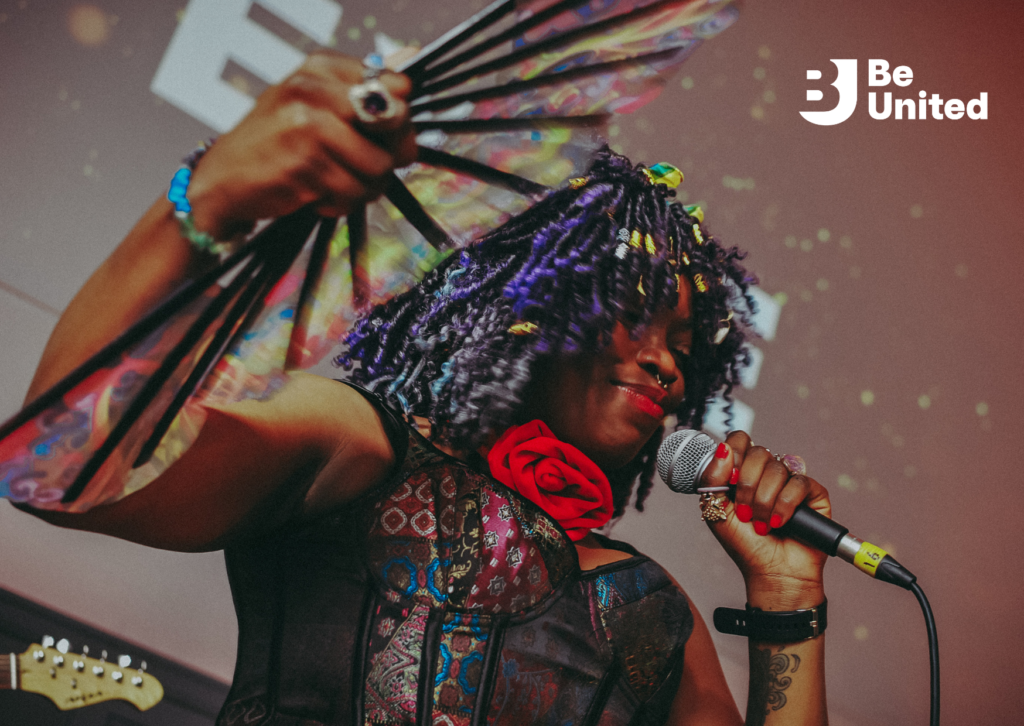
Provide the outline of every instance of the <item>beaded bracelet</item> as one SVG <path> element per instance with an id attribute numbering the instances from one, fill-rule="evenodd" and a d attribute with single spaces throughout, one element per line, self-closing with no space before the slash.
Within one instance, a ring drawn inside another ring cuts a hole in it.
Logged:
<path id="1" fill-rule="evenodd" d="M 192 212 L 192 208 L 187 196 L 187 192 L 193 170 L 198 162 L 213 143 L 212 139 L 201 144 L 183 160 L 182 165 L 173 176 L 167 196 L 168 200 L 174 204 L 175 210 L 174 214 L 178 221 L 181 235 L 191 244 L 198 249 L 211 254 L 217 255 L 223 259 L 233 251 L 233 245 L 228 242 L 219 242 L 210 234 L 197 229 Z"/>

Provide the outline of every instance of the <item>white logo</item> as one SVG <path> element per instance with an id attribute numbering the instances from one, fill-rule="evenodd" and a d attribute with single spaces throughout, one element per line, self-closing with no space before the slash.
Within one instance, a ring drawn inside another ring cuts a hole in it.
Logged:
<path id="1" fill-rule="evenodd" d="M 868 112 L 872 119 L 881 120 L 892 118 L 896 120 L 910 119 L 959 120 L 966 115 L 969 119 L 983 120 L 988 118 L 988 93 L 982 92 L 978 97 L 967 102 L 954 98 L 945 100 L 935 92 L 929 97 L 925 90 L 919 90 L 917 98 L 894 98 L 891 91 L 885 91 L 879 108 L 878 94 L 872 90 L 868 95 Z M 857 59 L 831 59 L 838 70 L 837 78 L 832 84 L 839 92 L 839 100 L 836 106 L 828 111 L 800 112 L 805 119 L 817 125 L 836 125 L 850 118 L 857 105 Z M 901 65 L 889 72 L 890 65 L 885 59 L 869 59 L 868 64 L 868 87 L 884 87 L 892 83 L 899 87 L 909 87 L 913 81 L 913 71 L 909 66 Z M 807 89 L 807 101 L 821 101 L 825 96 L 819 89 Z M 820 80 L 823 74 L 818 70 L 807 70 L 807 80 Z"/>
<path id="2" fill-rule="evenodd" d="M 832 63 L 838 68 L 838 74 L 836 79 L 832 84 L 839 92 L 839 100 L 836 106 L 828 111 L 821 111 L 801 112 L 802 117 L 815 124 L 825 126 L 838 124 L 848 119 L 855 109 L 857 102 L 857 59 L 831 59 Z M 822 91 L 815 89 L 808 89 L 806 95 L 807 101 L 819 101 L 823 99 Z M 807 70 L 807 80 L 820 80 L 822 76 L 821 70 Z"/>

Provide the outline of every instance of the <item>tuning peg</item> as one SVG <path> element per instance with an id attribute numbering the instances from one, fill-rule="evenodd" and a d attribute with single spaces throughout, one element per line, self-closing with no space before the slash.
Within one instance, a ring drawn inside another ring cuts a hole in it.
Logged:
<path id="1" fill-rule="evenodd" d="M 83 645 L 82 650 L 82 654 L 83 658 L 88 656 L 90 648 L 87 645 Z"/>
<path id="2" fill-rule="evenodd" d="M 102 650 L 100 660 L 101 662 L 105 662 L 107 657 L 107 652 L 106 650 Z"/>
<path id="3" fill-rule="evenodd" d="M 48 635 L 44 635 L 42 639 L 41 643 L 44 648 L 52 647 L 54 644 L 54 638 Z"/>
<path id="4" fill-rule="evenodd" d="M 143 685 L 143 675 L 145 671 L 147 666 L 146 661 L 141 661 L 140 666 L 138 670 L 138 675 L 132 677 L 131 682 L 133 686 L 140 687 Z"/>
<path id="5" fill-rule="evenodd" d="M 67 654 L 70 648 L 70 643 L 66 638 L 62 639 L 56 643 L 56 648 L 59 652 L 63 654 Z"/>
<path id="6" fill-rule="evenodd" d="M 118 658 L 118 663 L 119 667 L 124 668 L 128 668 L 131 663 L 132 658 L 128 655 L 120 655 Z"/>

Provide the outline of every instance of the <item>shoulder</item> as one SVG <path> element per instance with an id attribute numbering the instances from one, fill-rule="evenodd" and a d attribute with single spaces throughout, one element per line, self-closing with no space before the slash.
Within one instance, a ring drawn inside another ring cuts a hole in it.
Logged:
<path id="1" fill-rule="evenodd" d="M 402 431 L 396 434 L 395 417 L 370 395 L 342 382 L 303 373 L 295 377 L 275 407 L 280 411 L 273 419 L 289 421 L 293 415 L 298 417 L 302 430 L 300 434 L 322 459 L 323 463 L 307 493 L 304 505 L 305 513 L 311 515 L 354 500 L 387 478 L 399 462 L 404 444 Z"/>

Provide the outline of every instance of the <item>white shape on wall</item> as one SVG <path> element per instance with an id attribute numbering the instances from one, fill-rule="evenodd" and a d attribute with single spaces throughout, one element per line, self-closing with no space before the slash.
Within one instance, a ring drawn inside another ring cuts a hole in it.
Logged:
<path id="1" fill-rule="evenodd" d="M 191 0 L 151 83 L 152 92 L 220 133 L 230 130 L 252 109 L 255 100 L 222 79 L 228 61 L 233 61 L 269 84 L 280 82 L 303 62 L 305 55 L 282 39 L 250 20 L 248 16 L 254 0 Z M 332 0 L 255 0 L 258 4 L 321 45 L 329 45 L 342 16 L 342 7 Z"/>

